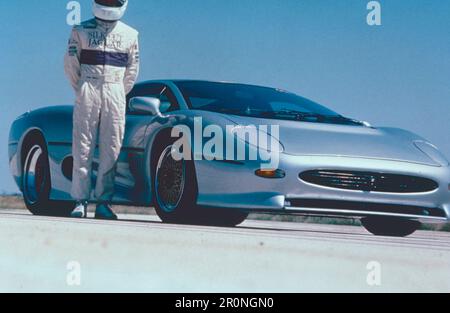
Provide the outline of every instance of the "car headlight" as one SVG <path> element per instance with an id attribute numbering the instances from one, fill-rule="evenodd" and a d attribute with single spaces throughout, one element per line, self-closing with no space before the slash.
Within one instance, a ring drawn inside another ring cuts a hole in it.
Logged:
<path id="1" fill-rule="evenodd" d="M 422 141 L 415 141 L 414 144 L 418 149 L 429 157 L 434 161 L 441 165 L 442 166 L 449 166 L 449 162 L 443 154 L 439 151 L 437 147 L 428 142 Z"/>

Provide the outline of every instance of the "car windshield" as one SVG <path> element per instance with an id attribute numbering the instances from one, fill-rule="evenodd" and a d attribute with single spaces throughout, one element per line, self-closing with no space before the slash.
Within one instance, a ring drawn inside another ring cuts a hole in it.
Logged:
<path id="1" fill-rule="evenodd" d="M 301 121 L 306 122 L 327 123 L 351 125 L 362 125 L 360 122 L 344 117 L 333 111 L 319 104 L 289 92 L 271 88 L 240 84 L 208 82 L 192 81 L 182 81 L 176 83 L 188 105 L 190 109 L 216 112 L 220 113 L 251 117 Z"/>

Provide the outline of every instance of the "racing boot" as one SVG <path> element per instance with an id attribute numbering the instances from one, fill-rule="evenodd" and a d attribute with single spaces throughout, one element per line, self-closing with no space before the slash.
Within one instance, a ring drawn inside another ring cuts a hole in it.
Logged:
<path id="1" fill-rule="evenodd" d="M 105 220 L 116 220 L 118 219 L 117 215 L 113 212 L 110 205 L 105 203 L 102 203 L 98 204 L 96 209 L 95 216 L 96 219 Z"/>
<path id="2" fill-rule="evenodd" d="M 71 216 L 73 218 L 87 218 L 88 204 L 88 202 L 86 201 L 78 201 L 77 200 L 75 209 L 72 211 Z"/>

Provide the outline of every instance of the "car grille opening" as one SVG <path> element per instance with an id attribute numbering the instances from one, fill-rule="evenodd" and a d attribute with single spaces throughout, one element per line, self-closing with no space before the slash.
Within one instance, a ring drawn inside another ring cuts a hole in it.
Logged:
<path id="1" fill-rule="evenodd" d="M 417 206 L 393 204 L 362 202 L 335 200 L 307 199 L 286 199 L 290 204 L 290 206 L 298 208 L 323 209 L 324 213 L 328 209 L 339 210 L 365 212 L 369 213 L 374 212 L 381 213 L 411 215 L 416 216 L 445 218 L 446 214 L 445 211 L 439 208 L 430 208 Z"/>
<path id="2" fill-rule="evenodd" d="M 370 192 L 401 193 L 416 193 L 427 192 L 435 190 L 439 187 L 438 183 L 430 179 L 406 175 L 391 174 L 371 172 L 343 171 L 331 170 L 315 170 L 303 172 L 299 175 L 300 179 L 308 183 L 326 187 L 350 190 L 356 190 Z"/>

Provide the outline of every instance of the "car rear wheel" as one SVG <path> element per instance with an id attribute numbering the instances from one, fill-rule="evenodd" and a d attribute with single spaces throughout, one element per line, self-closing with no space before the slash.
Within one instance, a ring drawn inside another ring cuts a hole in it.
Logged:
<path id="1" fill-rule="evenodd" d="M 153 186 L 156 212 L 163 222 L 168 223 L 204 225 L 214 226 L 233 227 L 241 223 L 247 218 L 248 214 L 238 210 L 228 209 L 203 208 L 197 205 L 198 189 L 194 163 L 190 160 L 175 160 L 172 156 L 173 145 L 170 144 L 156 151 L 155 166 L 153 171 L 154 175 Z"/>
<path id="2" fill-rule="evenodd" d="M 69 216 L 74 207 L 74 203 L 62 201 L 53 201 L 49 199 L 51 188 L 50 170 L 48 156 L 45 141 L 40 138 L 36 138 L 24 145 L 25 151 L 25 158 L 23 164 L 23 169 L 22 186 L 24 201 L 26 206 L 32 214 L 36 215 L 53 216 Z"/>
<path id="3" fill-rule="evenodd" d="M 377 236 L 405 237 L 413 233 L 420 228 L 421 224 L 420 222 L 404 219 L 396 218 L 372 217 L 368 217 L 361 220 L 363 226 L 371 233 Z"/>

